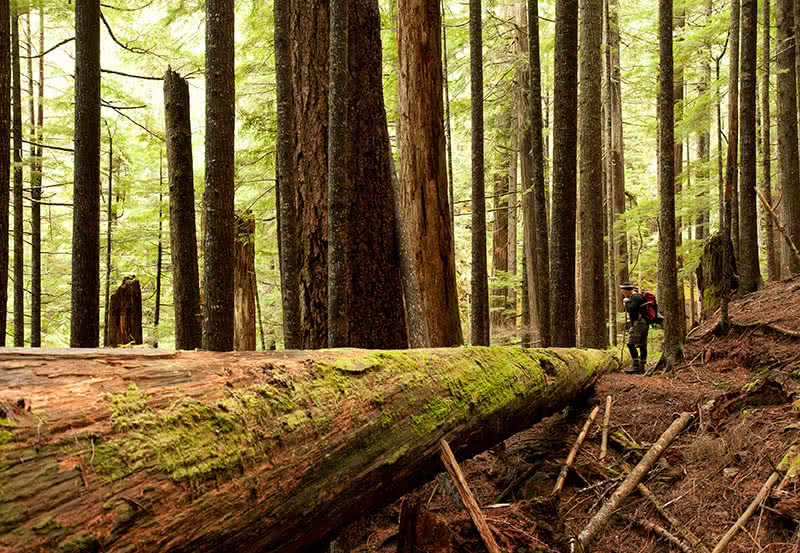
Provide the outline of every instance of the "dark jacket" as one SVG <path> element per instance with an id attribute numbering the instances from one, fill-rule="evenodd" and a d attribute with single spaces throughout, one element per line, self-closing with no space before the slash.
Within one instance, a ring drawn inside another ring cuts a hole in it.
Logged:
<path id="1" fill-rule="evenodd" d="M 634 292 L 626 303 L 626 307 L 629 317 L 631 324 L 635 323 L 639 319 L 641 315 L 641 311 L 645 304 L 644 297 L 640 294 Z"/>

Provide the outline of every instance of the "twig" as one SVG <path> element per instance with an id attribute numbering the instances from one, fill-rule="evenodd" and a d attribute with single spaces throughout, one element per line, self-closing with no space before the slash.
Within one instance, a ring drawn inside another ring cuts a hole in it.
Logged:
<path id="1" fill-rule="evenodd" d="M 766 498 L 769 495 L 770 491 L 780 477 L 780 471 L 785 470 L 791 461 L 795 458 L 796 446 L 792 446 L 778 465 L 777 470 L 773 470 L 769 477 L 762 487 L 758 494 L 745 511 L 734 524 L 719 541 L 711 553 L 720 553 L 725 550 L 728 544 L 735 535 L 747 522 L 758 507 Z"/>
<path id="2" fill-rule="evenodd" d="M 447 470 L 454 482 L 458 492 L 474 523 L 486 546 L 490 553 L 502 553 L 494 538 L 489 528 L 485 518 L 478 505 L 468 485 L 447 441 L 441 438 L 439 442 L 440 450 L 440 456 Z"/>
<path id="3" fill-rule="evenodd" d="M 694 417 L 693 413 L 683 412 L 679 418 L 675 420 L 639 462 L 624 481 L 612 495 L 610 499 L 590 521 L 577 538 L 578 544 L 582 551 L 586 546 L 605 525 L 613 514 L 643 478 L 651 467 L 660 457 L 663 452 Z"/>
<path id="4" fill-rule="evenodd" d="M 664 528 L 656 524 L 646 520 L 638 520 L 631 517 L 624 517 L 629 521 L 651 531 L 661 537 L 662 537 L 686 553 L 693 553 L 693 549 L 687 544 Z"/>
<path id="5" fill-rule="evenodd" d="M 781 234 L 782 234 L 792 250 L 795 256 L 800 260 L 800 252 L 797 247 L 780 221 L 779 217 L 772 206 L 767 200 L 761 190 L 756 187 L 756 190 L 761 200 L 775 221 L 776 226 Z"/>
<path id="6" fill-rule="evenodd" d="M 429 506 L 436 493 L 437 492 L 439 487 L 439 483 L 437 481 L 432 491 L 426 504 L 426 508 Z"/>
<path id="7" fill-rule="evenodd" d="M 556 494 L 561 491 L 570 468 L 573 466 L 575 458 L 579 449 L 585 438 L 592 423 L 595 419 L 600 410 L 600 406 L 595 406 L 585 424 L 570 452 L 553 489 L 551 494 Z"/>
<path id="8" fill-rule="evenodd" d="M 698 549 L 703 553 L 707 553 L 708 549 L 701 543 L 700 539 L 679 521 L 667 512 L 665 508 L 661 506 L 657 499 L 651 491 L 644 484 L 640 483 L 637 488 L 642 495 L 647 498 L 661 515 L 683 539 L 690 543 L 693 547 Z"/>
<path id="9" fill-rule="evenodd" d="M 537 467 L 537 465 L 533 465 L 527 469 L 518 477 L 512 481 L 502 493 L 497 496 L 494 503 L 498 503 L 504 500 L 512 490 L 532 474 Z"/>
<path id="10" fill-rule="evenodd" d="M 600 461 L 604 460 L 607 454 L 607 447 L 608 439 L 609 425 L 612 403 L 612 398 L 609 394 L 606 399 L 606 405 L 603 422 L 602 433 L 601 448 L 599 458 Z"/>

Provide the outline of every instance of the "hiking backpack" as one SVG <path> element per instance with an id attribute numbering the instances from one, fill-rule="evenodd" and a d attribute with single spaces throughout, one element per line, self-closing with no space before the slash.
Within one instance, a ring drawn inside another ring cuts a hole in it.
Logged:
<path id="1" fill-rule="evenodd" d="M 655 295 L 651 292 L 645 290 L 642 294 L 645 302 L 642 306 L 642 315 L 647 322 L 651 324 L 663 324 L 663 318 L 658 310 L 657 301 Z"/>

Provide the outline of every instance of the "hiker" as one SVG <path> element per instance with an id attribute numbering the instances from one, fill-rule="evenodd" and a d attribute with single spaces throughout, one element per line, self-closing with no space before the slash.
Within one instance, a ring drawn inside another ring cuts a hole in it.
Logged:
<path id="1" fill-rule="evenodd" d="M 632 283 L 623 283 L 620 287 L 623 296 L 623 301 L 630 323 L 630 329 L 627 343 L 632 359 L 632 366 L 623 370 L 627 373 L 644 373 L 646 369 L 647 351 L 647 341 L 649 329 L 649 323 L 642 312 L 646 306 L 646 301 L 643 295 L 638 293 Z"/>

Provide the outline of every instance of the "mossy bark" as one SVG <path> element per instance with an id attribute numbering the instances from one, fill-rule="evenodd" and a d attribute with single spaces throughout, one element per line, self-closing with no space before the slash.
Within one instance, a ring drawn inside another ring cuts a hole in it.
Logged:
<path id="1" fill-rule="evenodd" d="M 725 257 L 725 248 L 728 248 L 728 257 L 731 261 L 730 273 L 733 277 L 732 289 L 736 287 L 738 280 L 736 276 L 736 260 L 733 253 L 733 245 L 731 240 L 725 238 L 721 233 L 715 233 L 706 241 L 703 255 L 696 271 L 698 286 L 700 293 L 702 309 L 700 317 L 704 320 L 712 316 L 720 307 L 723 292 L 726 288 L 724 281 L 726 276 L 723 270 L 723 261 Z"/>
<path id="2" fill-rule="evenodd" d="M 36 350 L 0 354 L 0 553 L 29 553 L 86 544 L 87 550 L 152 552 L 303 551 L 361 514 L 385 505 L 441 471 L 437 443 L 445 437 L 461 459 L 482 451 L 574 401 L 603 373 L 621 366 L 612 353 L 573 349 L 468 348 L 395 351 L 335 350 L 272 353 L 146 352 L 139 350 Z"/>

